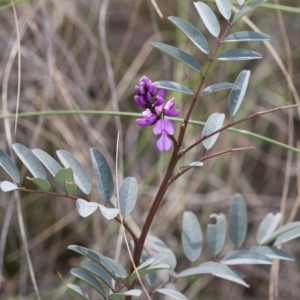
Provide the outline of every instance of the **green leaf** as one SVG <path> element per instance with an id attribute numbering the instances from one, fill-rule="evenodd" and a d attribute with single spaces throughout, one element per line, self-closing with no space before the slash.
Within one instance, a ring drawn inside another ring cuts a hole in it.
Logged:
<path id="1" fill-rule="evenodd" d="M 226 220 L 225 215 L 221 213 L 222 214 L 212 214 L 211 213 L 210 218 L 216 218 L 216 224 L 209 224 L 207 227 L 207 240 L 210 251 L 215 255 L 218 255 L 221 251 L 224 245 L 226 236 Z"/>
<path id="2" fill-rule="evenodd" d="M 253 247 L 252 247 L 248 250 L 255 252 L 265 255 L 271 259 L 278 259 L 283 260 L 294 261 L 295 259 L 296 258 L 292 255 L 284 251 L 273 247 L 261 246 L 255 246 Z"/>
<path id="3" fill-rule="evenodd" d="M 69 195 L 75 192 L 77 188 L 77 186 L 74 180 L 74 176 L 73 171 L 71 168 L 64 169 L 66 168 L 61 168 L 57 173 L 54 178 L 56 183 L 62 191 L 63 191 L 68 195 Z"/>
<path id="4" fill-rule="evenodd" d="M 115 218 L 120 212 L 120 210 L 116 208 L 108 208 L 100 204 L 99 203 L 99 207 L 102 214 L 106 219 L 110 220 Z"/>
<path id="5" fill-rule="evenodd" d="M 230 218 L 230 236 L 232 241 L 234 245 L 238 248 L 242 245 L 245 239 L 247 230 L 247 213 L 246 204 L 244 198 L 241 194 L 235 194 L 232 206 L 231 205 Z"/>
<path id="6" fill-rule="evenodd" d="M 268 213 L 264 219 L 262 221 L 259 226 L 256 237 L 258 244 L 262 245 L 263 244 L 271 237 L 277 227 L 279 223 L 281 218 L 281 214 L 279 213 L 278 212 L 275 216 L 273 213 Z"/>
<path id="7" fill-rule="evenodd" d="M 32 151 L 34 154 L 46 168 L 51 174 L 54 177 L 61 168 L 62 168 L 58 162 L 47 153 L 45 151 L 38 149 L 33 149 Z"/>
<path id="8" fill-rule="evenodd" d="M 13 180 L 18 183 L 20 182 L 20 175 L 18 170 L 16 166 L 9 156 L 4 152 L 5 151 L 0 150 L 0 165 Z"/>
<path id="9" fill-rule="evenodd" d="M 11 182 L 7 181 L 2 181 L 0 185 L 1 190 L 4 192 L 9 192 L 15 190 L 19 189 L 18 188 L 18 186 Z"/>
<path id="10" fill-rule="evenodd" d="M 214 132 L 218 130 L 222 127 L 225 117 L 225 115 L 224 114 L 214 113 L 210 115 L 206 122 L 202 132 L 202 138 L 208 136 Z M 206 139 L 202 142 L 204 147 L 208 150 L 214 145 L 218 138 L 220 133 L 217 133 Z"/>
<path id="11" fill-rule="evenodd" d="M 45 171 L 43 167 L 39 161 L 29 149 L 23 145 L 18 143 L 16 143 L 11 146 L 17 155 L 27 168 L 34 177 L 39 178 L 45 178 L 46 180 L 46 175 Z"/>
<path id="12" fill-rule="evenodd" d="M 186 21 L 177 17 L 176 17 L 171 16 L 167 18 L 174 23 L 193 43 L 203 52 L 207 54 L 209 53 L 209 46 L 207 41 L 203 34 L 198 31 L 195 27 Z"/>
<path id="13" fill-rule="evenodd" d="M 33 178 L 25 177 L 28 179 L 38 186 L 41 189 L 45 192 L 46 191 L 50 190 L 51 186 L 49 182 L 49 181 L 45 180 L 47 179 L 41 178 Z"/>
<path id="14" fill-rule="evenodd" d="M 203 237 L 200 225 L 194 213 L 190 211 L 185 211 L 183 215 L 182 232 L 182 244 L 184 252 L 187 258 L 192 262 L 196 261 L 199 257 L 201 253 L 203 245 Z"/>
<path id="15" fill-rule="evenodd" d="M 200 65 L 196 59 L 187 53 L 175 47 L 167 45 L 167 44 L 157 42 L 153 42 L 149 44 L 156 48 L 179 60 L 181 61 L 191 68 L 197 72 L 201 73 L 201 69 Z"/>
<path id="16" fill-rule="evenodd" d="M 172 298 L 172 299 L 179 300 L 188 300 L 188 298 L 187 298 L 181 293 L 177 291 L 169 289 L 163 288 L 159 289 L 157 289 L 154 291 L 168 296 Z"/>
<path id="17" fill-rule="evenodd" d="M 68 250 L 69 249 L 76 252 L 81 254 L 89 258 L 95 262 L 100 266 L 117 281 L 117 280 L 126 278 L 127 274 L 124 268 L 117 262 L 94 251 L 87 248 L 75 245 L 72 245 L 68 246 Z"/>
<path id="18" fill-rule="evenodd" d="M 222 90 L 228 89 L 232 89 L 234 86 L 234 84 L 230 83 L 219 83 L 206 87 L 205 90 L 204 88 L 200 94 L 202 96 L 215 92 Z"/>
<path id="19" fill-rule="evenodd" d="M 153 83 L 159 88 L 170 90 L 177 91 L 188 94 L 193 95 L 193 92 L 189 89 L 183 85 L 182 84 L 170 81 L 157 81 Z"/>
<path id="20" fill-rule="evenodd" d="M 84 261 L 84 262 L 81 263 L 81 266 L 88 271 L 99 278 L 111 289 L 113 289 L 111 278 L 104 269 L 93 263 Z"/>
<path id="21" fill-rule="evenodd" d="M 83 199 L 79 198 L 76 201 L 76 208 L 80 216 L 85 218 L 86 217 L 90 216 L 93 213 L 99 208 L 99 204 L 94 202 L 89 202 Z"/>
<path id="22" fill-rule="evenodd" d="M 256 0 L 258 1 L 254 1 L 240 10 L 234 17 L 232 23 L 236 22 L 237 21 L 245 15 L 251 11 L 256 8 L 260 5 L 268 1 L 266 0 Z"/>
<path id="23" fill-rule="evenodd" d="M 64 150 L 59 150 L 56 152 L 59 158 L 63 165 L 67 168 L 72 168 L 74 175 L 75 182 L 82 192 L 88 195 L 90 193 L 91 189 L 91 182 L 88 174 L 86 171 L 79 162 L 73 155 L 68 152 Z"/>
<path id="24" fill-rule="evenodd" d="M 221 258 L 220 262 L 227 265 L 252 264 L 268 264 L 268 265 L 272 264 L 272 260 L 267 256 L 263 254 L 249 250 L 237 250 L 239 251 L 234 251 L 229 253 L 225 255 Z"/>
<path id="25" fill-rule="evenodd" d="M 286 242 L 294 239 L 300 236 L 300 224 L 297 224 L 299 225 L 295 227 L 285 231 L 278 235 L 274 243 L 274 246 L 279 245 Z M 300 222 L 294 222 L 296 223 L 300 223 Z M 290 224 L 292 224 L 291 222 Z"/>
<path id="26" fill-rule="evenodd" d="M 120 209 L 122 216 L 126 216 L 130 214 L 134 207 L 136 203 L 137 197 L 137 182 L 136 178 L 132 177 L 128 177 L 123 180 L 123 181 L 120 188 L 119 195 Z"/>
<path id="27" fill-rule="evenodd" d="M 177 264 L 177 260 L 175 255 L 173 252 L 163 241 L 156 237 L 152 236 L 151 235 L 148 239 L 151 245 L 151 250 L 152 248 L 153 253 L 162 254 L 168 255 L 166 256 L 168 257 L 161 261 L 167 264 L 170 266 L 170 270 L 174 270 Z"/>
<path id="28" fill-rule="evenodd" d="M 132 289 L 134 290 L 125 291 L 127 292 L 119 293 L 109 294 L 107 297 L 110 299 L 119 299 L 123 298 L 127 296 L 139 297 L 140 296 L 142 292 L 141 291 L 137 289 Z"/>
<path id="29" fill-rule="evenodd" d="M 218 21 L 214 13 L 208 5 L 203 2 L 199 1 L 200 2 L 194 2 L 194 4 L 203 22 L 208 30 L 213 36 L 218 37 L 220 33 L 220 26 Z"/>
<path id="30" fill-rule="evenodd" d="M 243 70 L 238 76 L 236 79 L 234 84 L 235 86 L 232 90 L 229 96 L 228 101 L 228 108 L 229 112 L 232 117 L 236 114 L 244 98 L 247 89 L 250 76 L 250 71 Z"/>
<path id="31" fill-rule="evenodd" d="M 242 280 L 244 276 L 243 275 L 243 274 L 234 269 L 222 264 L 215 262 L 205 262 L 196 267 L 190 268 L 185 270 L 181 272 L 177 275 L 177 278 L 180 278 L 188 276 L 204 274 L 211 274 L 217 277 L 225 279 L 242 285 L 246 287 L 250 286 Z"/>
<path id="32" fill-rule="evenodd" d="M 158 270 L 164 270 L 162 269 L 169 270 L 170 268 L 171 267 L 167 264 L 158 264 L 156 265 L 152 265 L 147 267 L 140 270 L 138 270 L 139 275 L 142 276 L 155 272 Z M 125 278 L 124 282 L 127 283 L 132 281 L 136 279 L 137 279 L 137 275 L 135 271 L 131 274 L 131 275 L 126 278 Z"/>
<path id="33" fill-rule="evenodd" d="M 218 60 L 224 60 L 228 61 L 235 60 L 239 61 L 240 60 L 251 60 L 258 59 L 262 58 L 262 55 L 260 53 L 253 51 L 245 49 L 229 49 L 231 50 L 226 50 L 220 53 L 217 57 Z"/>
<path id="34" fill-rule="evenodd" d="M 197 167 L 201 167 L 205 164 L 202 162 L 197 162 L 199 161 L 188 164 L 190 165 L 185 165 L 180 167 L 179 169 L 180 171 L 184 171 L 191 168 Z"/>
<path id="35" fill-rule="evenodd" d="M 95 277 L 86 271 L 78 268 L 74 268 L 72 269 L 71 269 L 70 273 L 80 279 L 86 282 L 96 289 L 103 297 L 106 297 L 105 292 L 102 286 Z"/>
<path id="36" fill-rule="evenodd" d="M 69 283 L 68 282 L 67 287 L 72 290 L 84 299 L 88 300 L 92 300 L 87 293 L 87 292 L 80 287 L 74 284 Z"/>
<path id="37" fill-rule="evenodd" d="M 91 148 L 90 150 L 90 154 L 92 159 L 93 169 L 95 180 L 96 186 L 99 193 L 104 202 L 108 202 L 109 201 L 113 194 L 114 188 L 114 184 L 112 174 L 109 166 L 103 154 L 96 148 Z"/>
<path id="38" fill-rule="evenodd" d="M 220 12 L 226 20 L 229 20 L 231 16 L 231 5 L 229 0 L 216 0 L 216 3 L 218 8 Z"/>
<path id="39" fill-rule="evenodd" d="M 229 35 L 225 37 L 223 41 L 226 42 L 232 42 L 251 41 L 255 41 L 270 40 L 270 36 L 262 33 L 251 31 L 242 31 L 240 32 L 236 32 Z"/>

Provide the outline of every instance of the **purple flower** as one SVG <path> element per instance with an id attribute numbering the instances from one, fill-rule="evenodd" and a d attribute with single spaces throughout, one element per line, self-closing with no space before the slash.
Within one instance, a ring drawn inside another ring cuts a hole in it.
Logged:
<path id="1" fill-rule="evenodd" d="M 154 124 L 157 119 L 157 116 L 150 111 L 150 109 L 146 109 L 142 114 L 143 118 L 140 119 L 136 119 L 136 123 L 141 126 L 148 126 Z"/>
<path id="2" fill-rule="evenodd" d="M 174 127 L 173 123 L 169 120 L 165 119 L 161 119 L 157 121 L 153 127 L 153 133 L 156 135 L 161 135 L 156 144 L 157 147 L 161 152 L 170 150 L 173 144 L 171 140 L 168 136 L 168 134 L 171 135 L 175 134 L 174 133 Z"/>
<path id="3" fill-rule="evenodd" d="M 135 102 L 140 106 L 143 107 L 147 107 L 147 103 L 151 101 L 152 98 L 155 94 L 157 90 L 156 84 L 155 86 L 150 79 L 145 76 L 142 76 L 139 81 L 139 85 L 135 87 L 136 96 L 134 98 Z"/>
<path id="4" fill-rule="evenodd" d="M 171 99 L 165 104 L 164 109 L 164 113 L 165 115 L 173 117 L 178 116 L 178 115 L 180 111 L 177 109 L 173 109 L 173 108 L 175 104 L 175 99 L 173 98 Z"/>

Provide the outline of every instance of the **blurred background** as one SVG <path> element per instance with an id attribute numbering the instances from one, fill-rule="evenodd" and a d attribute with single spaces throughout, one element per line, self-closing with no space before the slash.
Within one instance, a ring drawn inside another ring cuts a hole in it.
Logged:
<path id="1" fill-rule="evenodd" d="M 159 17 L 151 1 L 131 0 L 47 0 L 15 1 L 21 40 L 21 87 L 19 112 L 70 110 L 100 110 L 142 113 L 133 100 L 135 86 L 143 74 L 154 80 L 173 80 L 195 90 L 199 81 L 199 75 L 150 46 L 149 42 L 158 41 L 178 47 L 194 56 L 205 70 L 208 57 L 198 50 L 166 17 L 174 15 L 187 20 L 204 33 L 213 49 L 217 46 L 216 40 L 206 31 L 192 2 L 187 0 L 156 0 L 164 18 Z M 256 245 L 256 231 L 261 220 L 269 212 L 284 212 L 284 222 L 299 220 L 300 168 L 299 155 L 260 139 L 227 131 L 222 133 L 210 153 L 232 148 L 254 146 L 255 151 L 226 154 L 206 162 L 203 168 L 189 172 L 175 183 L 167 194 L 151 229 L 151 234 L 160 238 L 175 252 L 178 262 L 175 272 L 179 272 L 190 265 L 184 256 L 180 241 L 183 210 L 193 211 L 197 216 L 205 236 L 207 224 L 211 222 L 209 214 L 222 212 L 228 217 L 234 193 L 243 193 L 247 203 L 249 224 L 245 247 Z M 37 194 L 0 192 L 0 263 L 1 299 L 36 299 L 31 279 L 20 227 L 25 230 L 32 266 L 42 299 L 72 299 L 66 288 L 66 282 L 76 282 L 69 270 L 80 265 L 82 258 L 66 248 L 72 243 L 92 248 L 107 256 L 115 258 L 119 229 L 118 222 L 104 220 L 98 212 L 85 219 L 78 216 L 74 200 Z M 93 177 L 89 148 L 96 147 L 105 155 L 115 176 L 115 161 L 117 133 L 121 132 L 119 178 L 135 175 L 139 184 L 138 202 L 128 222 L 137 234 L 144 221 L 169 158 L 169 153 L 160 154 L 157 150 L 151 128 L 139 128 L 132 117 L 121 117 L 93 115 L 57 115 L 19 118 L 16 136 L 14 133 L 14 119 L 0 120 L 0 144 L 3 151 L 11 154 L 11 143 L 18 142 L 30 148 L 41 148 L 56 158 L 56 150 L 63 149 L 72 153 Z M 269 5 L 258 9 L 245 20 L 239 21 L 231 31 L 254 30 L 253 24 L 271 37 L 270 47 L 261 42 L 235 44 L 230 42 L 221 47 L 251 49 L 264 55 L 262 60 L 234 62 L 214 62 L 205 86 L 220 82 L 233 82 L 242 69 L 252 70 L 249 85 L 242 107 L 234 118 L 237 120 L 255 112 L 280 106 L 297 103 L 300 86 L 299 44 L 300 2 L 293 0 L 281 0 L 280 4 L 290 8 L 279 12 L 273 6 L 279 2 L 270 0 Z M 168 285 L 183 292 L 190 299 L 269 299 L 270 266 L 242 266 L 237 268 L 246 275 L 245 281 L 251 285 L 249 289 L 209 275 L 181 281 L 176 286 Z M 13 10 L 8 0 L 0 0 L 0 63 L 1 115 L 16 112 L 18 71 L 16 28 Z M 236 127 L 300 148 L 300 109 L 282 111 L 256 118 Z M 280 262 L 278 286 L 279 299 L 300 299 L 300 239 L 284 244 L 283 249 L 295 255 L 296 262 Z M 225 113 L 228 122 L 227 104 L 228 90 L 204 96 L 192 114 L 192 120 L 205 121 L 212 112 Z M 175 97 L 182 116 L 187 111 L 191 96 L 169 92 L 167 98 Z M 201 136 L 202 127 L 190 124 L 184 145 L 189 145 Z M 182 164 L 194 161 L 205 155 L 204 148 L 200 145 L 183 159 Z M 26 178 L 29 174 L 21 162 L 15 159 L 22 175 L 21 186 L 35 188 Z M 196 264 L 210 260 L 211 256 L 205 240 L 203 253 Z M 119 259 L 127 267 L 129 258 L 124 244 Z M 89 200 L 102 203 L 94 185 Z M 223 29 L 226 23 L 217 10 L 215 4 L 211 3 Z M 229 235 L 223 253 L 233 250 Z M 2 170 L 0 180 L 9 180 Z M 168 299 L 154 294 L 153 299 Z M 85 197 L 78 191 L 76 196 Z M 49 182 L 54 183 L 49 173 Z"/>

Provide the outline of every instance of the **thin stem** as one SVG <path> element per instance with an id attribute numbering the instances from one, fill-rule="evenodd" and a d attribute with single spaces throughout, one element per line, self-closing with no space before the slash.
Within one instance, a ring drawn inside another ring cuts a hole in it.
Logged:
<path id="1" fill-rule="evenodd" d="M 300 103 L 298 104 L 290 105 L 278 107 L 271 109 L 251 114 L 249 116 L 234 122 L 231 122 L 215 131 L 209 134 L 204 136 L 200 139 L 185 149 L 180 152 L 181 156 L 185 154 L 199 144 L 210 137 L 227 129 L 236 125 L 244 122 L 259 116 L 271 113 L 276 111 L 294 108 L 300 107 Z"/>
<path id="2" fill-rule="evenodd" d="M 232 148 L 215 153 L 210 155 L 206 155 L 200 159 L 199 158 L 198 162 L 202 162 L 215 157 L 228 153 L 235 152 L 250 150 L 255 150 L 255 148 L 253 147 L 244 147 L 240 148 Z M 186 169 L 181 171 L 180 171 L 168 181 L 168 186 L 170 186 L 175 180 L 188 171 L 194 167 L 190 167 Z"/>

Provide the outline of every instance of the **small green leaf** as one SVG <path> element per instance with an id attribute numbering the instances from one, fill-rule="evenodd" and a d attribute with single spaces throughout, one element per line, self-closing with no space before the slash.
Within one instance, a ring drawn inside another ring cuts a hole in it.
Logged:
<path id="1" fill-rule="evenodd" d="M 87 292 L 80 287 L 74 284 L 69 283 L 68 282 L 67 287 L 72 290 L 84 299 L 88 300 L 92 300 L 87 293 Z"/>
<path id="2" fill-rule="evenodd" d="M 296 258 L 292 255 L 284 251 L 273 247 L 261 246 L 255 246 L 253 247 L 252 247 L 248 250 L 255 252 L 265 255 L 271 259 L 278 259 L 283 260 L 294 261 L 295 259 Z"/>
<path id="3" fill-rule="evenodd" d="M 245 239 L 247 230 L 247 213 L 246 204 L 244 198 L 241 194 L 235 194 L 232 206 L 231 205 L 230 218 L 230 236 L 232 241 L 234 245 L 238 248 L 242 245 Z"/>
<path id="4" fill-rule="evenodd" d="M 208 5 L 203 2 L 199 1 L 200 2 L 194 2 L 194 4 L 203 22 L 208 30 L 213 36 L 218 37 L 220 33 L 220 26 L 218 21 L 214 13 Z"/>
<path id="5" fill-rule="evenodd" d="M 120 212 L 120 210 L 116 208 L 108 208 L 100 204 L 99 203 L 99 207 L 102 214 L 106 219 L 110 220 L 115 218 Z"/>
<path id="6" fill-rule="evenodd" d="M 18 170 L 16 166 L 9 156 L 4 152 L 5 151 L 0 150 L 0 165 L 13 180 L 18 183 L 20 182 L 20 175 Z"/>
<path id="7" fill-rule="evenodd" d="M 234 17 L 233 21 L 231 22 L 233 23 L 237 21 L 245 15 L 251 11 L 256 8 L 260 5 L 268 1 L 266 0 L 257 0 L 255 1 L 254 1 L 240 10 Z"/>
<path id="8" fill-rule="evenodd" d="M 159 270 L 169 270 L 170 268 L 171 267 L 167 264 L 156 264 L 158 265 L 153 265 L 149 266 L 146 268 L 139 270 L 138 271 L 139 275 L 142 276 L 149 274 L 150 274 Z M 130 282 L 136 279 L 137 279 L 137 275 L 135 271 L 132 274 L 126 278 L 125 279 L 124 281 L 125 283 Z"/>
<path id="9" fill-rule="evenodd" d="M 114 184 L 112 174 L 109 166 L 103 154 L 96 148 L 91 148 L 90 150 L 90 154 L 92 159 L 94 176 L 97 189 L 100 195 L 104 202 L 108 202 L 112 196 L 113 194 L 114 188 Z"/>
<path id="10" fill-rule="evenodd" d="M 205 124 L 202 133 L 202 138 L 208 136 L 214 132 L 218 130 L 222 127 L 225 117 L 225 115 L 224 114 L 214 113 L 210 115 Z M 219 136 L 219 133 L 217 133 L 208 138 L 207 138 L 202 142 L 204 147 L 208 150 L 213 147 Z"/>
<path id="11" fill-rule="evenodd" d="M 212 214 L 211 213 L 210 218 L 216 218 L 216 224 L 209 224 L 207 227 L 207 240 L 210 251 L 215 255 L 218 255 L 221 251 L 224 245 L 226 236 L 226 220 L 225 215 L 221 213 L 222 214 Z"/>
<path id="12" fill-rule="evenodd" d="M 7 181 L 2 181 L 0 185 L 1 190 L 4 192 L 9 192 L 15 190 L 19 189 L 18 188 L 18 186 L 11 182 Z"/>
<path id="13" fill-rule="evenodd" d="M 176 17 L 171 16 L 167 18 L 174 23 L 193 43 L 203 52 L 207 54 L 209 53 L 209 46 L 207 41 L 203 34 L 198 31 L 195 27 L 186 21 L 177 17 Z"/>
<path id="14" fill-rule="evenodd" d="M 204 274 L 211 274 L 217 277 L 225 279 L 242 285 L 246 287 L 249 287 L 249 285 L 243 281 L 243 279 L 244 275 L 238 271 L 234 269 L 220 263 L 214 262 L 205 262 L 196 267 L 190 268 L 185 270 L 181 272 L 177 275 L 177 278 L 180 278 L 188 276 Z"/>
<path id="15" fill-rule="evenodd" d="M 226 20 L 229 20 L 231 16 L 231 5 L 229 0 L 216 0 L 216 3 L 218 8 L 220 12 Z"/>
<path id="16" fill-rule="evenodd" d="M 33 149 L 32 151 L 34 154 L 41 162 L 51 174 L 53 176 L 62 168 L 58 162 L 47 153 L 45 151 L 38 149 Z"/>
<path id="17" fill-rule="evenodd" d="M 175 255 L 174 253 L 163 241 L 156 237 L 152 236 L 151 235 L 148 239 L 150 243 L 153 253 L 162 254 L 163 254 L 167 255 L 167 259 L 166 257 L 162 262 L 170 266 L 170 270 L 174 270 L 177 264 L 177 260 Z"/>
<path id="18" fill-rule="evenodd" d="M 267 256 L 263 254 L 249 250 L 237 250 L 239 251 L 234 251 L 227 254 L 222 257 L 220 261 L 223 264 L 229 265 L 250 264 L 268 264 L 268 265 L 272 264 L 272 260 Z"/>
<path id="19" fill-rule="evenodd" d="M 93 213 L 99 208 L 99 204 L 94 202 L 89 202 L 83 199 L 79 198 L 76 201 L 76 208 L 80 216 L 85 218 L 86 217 L 90 216 Z"/>
<path id="20" fill-rule="evenodd" d="M 95 262 L 100 266 L 116 280 L 125 278 L 128 276 L 124 268 L 117 262 L 94 251 L 84 247 L 75 245 L 71 245 L 67 247 L 69 249 L 76 252 L 81 254 L 89 258 Z"/>
<path id="21" fill-rule="evenodd" d="M 177 291 L 169 289 L 163 288 L 159 289 L 157 289 L 154 291 L 168 296 L 172 298 L 172 299 L 179 300 L 188 300 L 188 298 L 187 298 L 181 293 Z"/>
<path id="22" fill-rule="evenodd" d="M 74 173 L 74 179 L 77 185 L 83 193 L 87 194 L 88 195 L 90 193 L 91 189 L 91 182 L 88 174 L 86 171 L 79 162 L 73 155 L 68 152 L 64 150 L 59 150 L 56 152 L 60 160 L 65 167 L 66 168 L 72 168 L 72 169 Z"/>
<path id="23" fill-rule="evenodd" d="M 137 182 L 136 178 L 132 177 L 128 177 L 123 180 L 123 181 L 120 188 L 119 195 L 120 209 L 122 216 L 126 216 L 130 214 L 134 207 L 136 203 L 137 197 Z"/>
<path id="24" fill-rule="evenodd" d="M 259 226 L 256 237 L 258 244 L 262 245 L 263 244 L 271 237 L 277 227 L 279 223 L 281 218 L 281 214 L 279 213 L 278 212 L 275 216 L 273 213 L 268 213 L 264 219 L 262 221 Z"/>
<path id="25" fill-rule="evenodd" d="M 63 191 L 68 195 L 69 195 L 75 192 L 77 188 L 77 186 L 74 180 L 74 176 L 73 171 L 71 168 L 64 169 L 66 168 L 61 168 L 57 173 L 54 178 L 56 183 L 62 191 Z"/>
<path id="26" fill-rule="evenodd" d="M 113 289 L 112 281 L 110 277 L 104 269 L 93 263 L 84 261 L 81 264 L 82 267 L 91 273 L 99 278 L 111 289 Z"/>
<path id="27" fill-rule="evenodd" d="M 179 169 L 180 171 L 184 171 L 191 168 L 197 167 L 201 167 L 205 164 L 202 162 L 194 162 L 188 165 L 181 166 Z"/>
<path id="28" fill-rule="evenodd" d="M 119 293 L 109 294 L 107 297 L 110 299 L 118 299 L 125 298 L 127 296 L 139 297 L 140 296 L 142 292 L 141 291 L 137 289 L 132 289 L 134 290 L 125 291 L 127 292 Z"/>
<path id="29" fill-rule="evenodd" d="M 30 172 L 35 178 L 45 178 L 46 180 L 46 175 L 45 171 L 43 167 L 39 161 L 35 156 L 28 148 L 21 144 L 17 143 L 16 143 L 11 146 L 17 155 L 27 168 Z"/>
<path id="30" fill-rule="evenodd" d="M 105 292 L 102 286 L 95 277 L 86 271 L 78 268 L 75 268 L 71 269 L 70 273 L 78 278 L 79 278 L 89 284 L 93 287 L 104 297 L 106 297 Z"/>
<path id="31" fill-rule="evenodd" d="M 229 96 L 228 101 L 228 108 L 229 112 L 232 117 L 236 114 L 244 98 L 247 89 L 250 76 L 250 71 L 243 70 L 238 76 L 236 79 L 234 84 L 235 86 L 232 90 Z"/>
<path id="32" fill-rule="evenodd" d="M 229 35 L 224 38 L 224 42 L 232 42 L 251 41 L 257 41 L 270 40 L 270 36 L 262 33 L 251 31 L 244 31 L 240 32 L 236 32 Z"/>
<path id="33" fill-rule="evenodd" d="M 159 88 L 170 90 L 177 91 L 188 94 L 193 95 L 193 92 L 189 89 L 183 85 L 182 84 L 170 81 L 157 81 L 153 83 Z"/>
<path id="34" fill-rule="evenodd" d="M 157 42 L 153 42 L 149 44 L 156 48 L 179 60 L 181 61 L 191 68 L 197 72 L 201 73 L 201 69 L 200 65 L 196 59 L 187 53 L 175 47 L 165 44 Z"/>
<path id="35" fill-rule="evenodd" d="M 228 89 L 232 89 L 234 86 L 234 84 L 230 83 L 216 83 L 218 84 L 214 84 L 205 88 L 200 94 L 202 96 L 215 92 L 222 90 Z"/>
<path id="36" fill-rule="evenodd" d="M 27 177 L 27 179 L 28 179 L 38 186 L 41 190 L 42 189 L 44 192 L 50 190 L 51 186 L 49 182 L 49 181 L 45 180 L 47 179 L 41 178 L 31 178 Z"/>
<path id="37" fill-rule="evenodd" d="M 260 53 L 253 51 L 245 49 L 229 49 L 231 50 L 226 50 L 220 53 L 217 57 L 218 60 L 224 60 L 229 61 L 234 60 L 232 61 L 238 60 L 236 61 L 243 60 L 251 60 L 258 59 L 262 58 L 262 55 Z"/>
<path id="38" fill-rule="evenodd" d="M 300 236 L 300 222 L 296 222 L 294 223 L 299 223 L 297 227 L 296 225 L 295 227 L 285 231 L 278 235 L 274 243 L 274 246 L 276 246 L 286 242 L 294 239 Z M 291 222 L 290 224 L 292 224 Z"/>
<path id="39" fill-rule="evenodd" d="M 197 218 L 194 213 L 189 211 L 185 211 L 183 215 L 182 232 L 182 244 L 184 252 L 187 258 L 192 262 L 196 261 L 199 257 L 201 253 L 203 244 L 203 238 L 201 228 Z"/>

